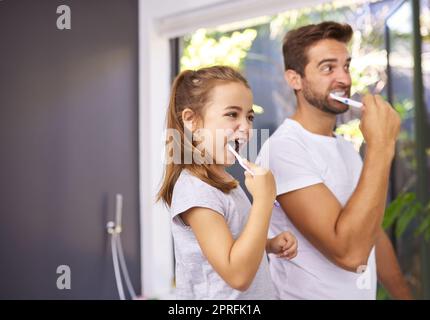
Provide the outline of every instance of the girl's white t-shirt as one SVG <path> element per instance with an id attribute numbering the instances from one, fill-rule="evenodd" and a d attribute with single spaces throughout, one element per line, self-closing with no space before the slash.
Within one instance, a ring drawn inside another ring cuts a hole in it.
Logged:
<path id="1" fill-rule="evenodd" d="M 246 223 L 251 205 L 243 190 L 239 186 L 226 194 L 199 179 L 186 170 L 183 169 L 174 187 L 172 201 L 170 209 L 171 215 L 171 225 L 174 242 L 176 285 L 176 298 L 181 299 L 221 299 L 260 300 L 275 299 L 275 290 L 271 280 L 267 257 L 264 252 L 260 266 L 250 287 L 243 292 L 231 288 L 219 275 L 213 268 L 205 257 L 191 228 L 185 225 L 179 215 L 189 209 L 195 207 L 209 208 L 223 216 L 231 232 L 234 239 L 238 238 Z"/>
<path id="2" fill-rule="evenodd" d="M 356 188 L 362 169 L 362 160 L 352 144 L 339 136 L 330 137 L 311 133 L 305 129 L 297 122 L 291 119 L 286 119 L 283 123 L 264 144 L 256 162 L 260 165 L 271 170 L 275 178 L 278 195 L 321 183 L 328 187 L 343 207 Z M 281 207 L 273 207 L 269 236 L 273 236 L 284 230 L 289 230 L 294 233 L 298 241 L 298 255 L 291 261 L 283 259 L 273 259 L 269 256 L 271 274 L 279 299 L 375 299 L 377 278 L 374 247 L 369 255 L 367 267 L 363 267 L 358 273 L 350 272 L 339 267 L 330 261 L 303 236 L 290 220 Z M 318 208 L 318 199 L 308 199 Z"/>

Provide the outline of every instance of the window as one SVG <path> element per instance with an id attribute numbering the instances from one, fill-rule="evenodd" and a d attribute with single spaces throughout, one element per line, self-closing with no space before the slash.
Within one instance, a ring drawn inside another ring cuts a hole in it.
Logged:
<path id="1" fill-rule="evenodd" d="M 410 1 L 393 16 L 391 8 L 399 4 L 399 0 L 383 0 L 381 1 L 338 1 L 307 8 L 296 9 L 270 16 L 266 16 L 209 29 L 201 29 L 178 39 L 179 49 L 179 69 L 196 68 L 216 64 L 229 65 L 240 69 L 248 80 L 253 90 L 256 115 L 254 123 L 255 129 L 269 129 L 270 134 L 282 123 L 285 118 L 291 116 L 295 109 L 295 99 L 293 91 L 286 85 L 283 75 L 284 68 L 281 50 L 283 36 L 287 31 L 307 24 L 330 20 L 349 23 L 354 28 L 354 36 L 349 47 L 352 55 L 351 74 L 353 81 L 352 96 L 367 92 L 381 94 L 391 99 L 395 108 L 401 113 L 403 121 L 401 133 L 391 179 L 391 202 L 400 195 L 402 190 L 416 192 L 417 184 L 415 143 L 416 139 L 413 84 L 413 72 L 414 60 L 412 44 L 412 20 L 407 11 L 411 14 Z M 395 224 L 390 227 L 395 245 L 400 255 L 400 261 L 410 283 L 418 297 L 424 295 L 421 284 L 422 255 L 419 249 L 424 239 L 413 236 L 420 224 L 416 221 L 411 223 L 403 235 L 397 237 L 396 228 L 405 221 L 397 219 Z M 352 109 L 338 117 L 337 132 L 353 142 L 358 150 L 364 139 L 359 129 L 359 111 Z M 427 2 L 422 1 L 421 27 L 423 46 L 423 73 L 425 88 L 430 84 L 428 56 L 430 52 L 430 15 Z M 229 172 L 243 184 L 242 170 L 236 164 Z M 426 158 L 421 160 L 430 168 L 430 153 L 428 143 L 425 150 Z M 430 90 L 424 89 L 425 97 L 429 98 Z M 428 126 L 422 134 L 428 137 Z M 257 137 L 259 149 L 263 141 Z M 426 111 L 427 120 L 430 110 L 427 106 Z M 389 65 L 387 59 L 387 48 L 389 52 Z M 386 48 L 388 39 L 391 47 Z M 380 299 L 385 297 L 381 290 Z"/>

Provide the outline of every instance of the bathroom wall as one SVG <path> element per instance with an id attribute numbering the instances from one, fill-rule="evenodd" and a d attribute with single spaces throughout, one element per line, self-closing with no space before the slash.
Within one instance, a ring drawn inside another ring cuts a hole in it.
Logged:
<path id="1" fill-rule="evenodd" d="M 114 278 L 109 239 L 104 225 L 114 216 L 116 192 L 124 196 L 123 224 L 123 245 L 133 284 L 137 292 L 141 290 L 140 273 L 138 162 L 138 0 L 87 0 L 59 1 L 1 0 L 0 5 L 0 299 L 114 299 L 118 297 Z M 57 30 L 58 5 L 68 5 L 71 10 L 71 30 Z M 57 289 L 58 265 L 68 265 L 71 271 L 71 289 Z"/>

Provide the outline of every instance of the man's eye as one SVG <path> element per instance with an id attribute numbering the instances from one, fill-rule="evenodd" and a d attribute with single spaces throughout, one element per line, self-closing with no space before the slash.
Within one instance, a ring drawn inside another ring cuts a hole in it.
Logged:
<path id="1" fill-rule="evenodd" d="M 345 69 L 348 73 L 350 70 L 350 65 L 346 65 L 345 68 Z"/>
<path id="2" fill-rule="evenodd" d="M 333 70 L 331 69 L 333 69 L 331 65 L 326 65 L 324 66 L 320 69 L 324 72 L 329 72 Z"/>
<path id="3" fill-rule="evenodd" d="M 249 115 L 248 118 L 249 121 L 252 122 L 254 121 L 254 115 Z"/>

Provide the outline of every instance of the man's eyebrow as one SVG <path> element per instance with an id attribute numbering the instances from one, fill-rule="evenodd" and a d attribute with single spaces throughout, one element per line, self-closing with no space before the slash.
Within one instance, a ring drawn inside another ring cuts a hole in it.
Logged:
<path id="1" fill-rule="evenodd" d="M 332 58 L 330 59 L 324 59 L 319 62 L 317 66 L 319 67 L 321 64 L 328 62 L 337 62 L 338 60 L 339 59 Z"/>
<path id="2" fill-rule="evenodd" d="M 325 63 L 330 62 L 338 62 L 338 59 L 334 58 L 330 58 L 328 59 L 324 59 L 319 62 L 317 66 L 318 68 L 321 64 Z M 348 58 L 347 58 L 346 62 L 349 63 L 351 62 L 352 58 L 350 57 Z"/>

